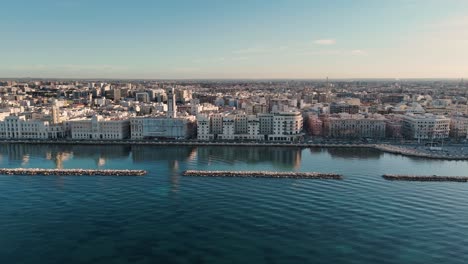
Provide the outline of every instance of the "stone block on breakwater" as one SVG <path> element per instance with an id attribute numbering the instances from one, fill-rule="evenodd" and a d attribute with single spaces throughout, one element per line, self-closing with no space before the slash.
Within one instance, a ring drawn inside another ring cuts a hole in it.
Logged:
<path id="1" fill-rule="evenodd" d="M 342 175 L 331 173 L 307 172 L 283 172 L 261 171 L 208 171 L 192 170 L 188 170 L 183 172 L 183 176 L 213 177 L 240 177 L 271 178 L 284 178 L 307 179 L 342 179 Z"/>
<path id="2" fill-rule="evenodd" d="M 468 177 L 460 176 L 448 176 L 426 175 L 396 175 L 386 174 L 382 177 L 387 180 L 398 181 L 419 181 L 424 182 L 428 181 L 437 182 L 468 182 Z"/>
<path id="3" fill-rule="evenodd" d="M 143 170 L 127 170 L 95 169 L 51 169 L 29 168 L 15 168 L 11 169 L 7 168 L 0 168 L 0 175 L 17 175 L 32 176 L 36 175 L 49 176 L 144 176 L 147 172 Z"/>

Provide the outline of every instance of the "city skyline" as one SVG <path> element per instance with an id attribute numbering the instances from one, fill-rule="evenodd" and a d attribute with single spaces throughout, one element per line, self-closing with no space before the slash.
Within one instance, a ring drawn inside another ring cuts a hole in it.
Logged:
<path id="1" fill-rule="evenodd" d="M 3 4 L 5 12 L 0 19 L 0 31 L 5 37 L 0 46 L 0 77 L 63 78 L 175 79 L 322 79 L 326 76 L 334 79 L 383 78 L 466 78 L 468 74 L 468 15 L 468 2 L 458 0 L 440 1 L 367 1 L 266 1 L 262 0 L 219 3 L 215 1 L 141 1 L 131 4 L 124 1 L 60 1 L 50 0 L 38 2 L 23 0 Z"/>

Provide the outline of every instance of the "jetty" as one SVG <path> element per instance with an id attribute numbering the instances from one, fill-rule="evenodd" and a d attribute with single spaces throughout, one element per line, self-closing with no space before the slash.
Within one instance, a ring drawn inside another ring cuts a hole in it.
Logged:
<path id="1" fill-rule="evenodd" d="M 448 176 L 426 175 L 398 175 L 386 174 L 382 176 L 384 179 L 394 181 L 412 181 L 429 182 L 427 181 L 436 182 L 468 182 L 468 177 L 464 176 Z"/>
<path id="2" fill-rule="evenodd" d="M 123 170 L 101 169 L 53 169 L 31 168 L 0 168 L 0 175 L 7 175 L 30 176 L 40 175 L 43 176 L 142 176 L 147 174 L 147 171 L 143 170 Z"/>
<path id="3" fill-rule="evenodd" d="M 307 172 L 285 172 L 263 171 L 213 171 L 191 170 L 185 170 L 182 175 L 185 176 L 211 177 L 234 177 L 251 178 L 249 177 L 258 178 L 282 178 L 305 179 L 334 179 L 341 180 L 343 175 L 331 173 Z"/>

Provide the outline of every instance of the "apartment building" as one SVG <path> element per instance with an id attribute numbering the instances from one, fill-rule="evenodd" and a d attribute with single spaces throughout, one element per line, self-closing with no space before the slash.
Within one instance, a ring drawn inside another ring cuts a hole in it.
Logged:
<path id="1" fill-rule="evenodd" d="M 415 139 L 419 140 L 424 139 L 441 139 L 448 138 L 450 130 L 450 119 L 444 116 L 429 114 L 408 114 L 403 116 L 403 126 L 402 128 L 404 136 L 409 139 Z"/>
<path id="2" fill-rule="evenodd" d="M 353 115 L 345 113 L 340 113 L 342 114 L 337 114 L 328 116 L 324 118 L 324 132 L 325 136 L 336 138 L 384 138 L 386 129 L 385 118 L 380 115 Z"/>
<path id="3" fill-rule="evenodd" d="M 456 115 L 451 118 L 450 123 L 450 136 L 457 139 L 468 139 L 468 117 L 460 115 Z"/>
<path id="4" fill-rule="evenodd" d="M 280 112 L 274 114 L 273 119 L 273 133 L 267 136 L 269 141 L 296 141 L 303 136 L 302 132 L 303 124 L 303 118 L 301 112 Z"/>
<path id="5" fill-rule="evenodd" d="M 211 140 L 215 139 L 224 140 L 252 140 L 261 141 L 265 140 L 274 141 L 293 141 L 297 140 L 303 135 L 302 132 L 303 121 L 302 116 L 299 112 L 279 112 L 281 113 L 269 114 L 247 115 L 243 114 L 233 115 L 227 115 L 217 114 L 209 116 L 199 116 L 197 122 L 198 127 L 197 130 L 198 133 L 197 138 L 200 140 Z"/>
<path id="6" fill-rule="evenodd" d="M 214 135 L 212 132 L 211 120 L 209 116 L 204 115 L 200 115 L 198 116 L 197 117 L 197 139 L 200 140 L 209 141 L 214 140 Z"/>

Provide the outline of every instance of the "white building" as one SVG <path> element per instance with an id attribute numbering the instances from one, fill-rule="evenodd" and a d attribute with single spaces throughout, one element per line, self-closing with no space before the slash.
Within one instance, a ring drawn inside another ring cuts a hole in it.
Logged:
<path id="1" fill-rule="evenodd" d="M 450 119 L 444 116 L 429 114 L 408 114 L 403 116 L 403 135 L 410 139 L 441 139 L 448 138 L 450 129 Z"/>
<path id="2" fill-rule="evenodd" d="M 200 115 L 198 116 L 197 117 L 197 139 L 199 140 L 210 141 L 214 139 L 214 134 L 212 133 L 210 116 L 209 117 L 205 115 Z"/>
<path id="3" fill-rule="evenodd" d="M 218 135 L 218 139 L 225 140 L 234 140 L 235 138 L 235 116 L 225 116 L 224 118 L 223 116 L 222 129 L 223 133 Z"/>
<path id="4" fill-rule="evenodd" d="M 15 139 L 49 139 L 49 121 L 33 120 L 26 120 L 24 116 L 7 116 L 4 120 L 0 122 L 0 138 Z"/>
<path id="5" fill-rule="evenodd" d="M 302 132 L 303 121 L 302 116 L 299 112 L 284 112 L 280 113 L 270 114 L 248 115 L 243 114 L 233 115 L 228 115 L 216 114 L 209 116 L 200 115 L 197 120 L 197 138 L 200 140 L 251 140 L 260 141 L 264 140 L 275 141 L 293 141 L 297 140 L 303 135 Z"/>
<path id="6" fill-rule="evenodd" d="M 179 118 L 157 117 L 138 117 L 130 119 L 131 138 L 136 140 L 141 139 L 163 138 L 172 139 L 185 139 L 189 138 L 192 134 L 193 121 L 189 118 Z"/>
<path id="7" fill-rule="evenodd" d="M 275 113 L 273 117 L 273 134 L 268 135 L 268 141 L 295 141 L 299 139 L 299 138 L 303 136 L 302 132 L 303 126 L 303 118 L 300 112 L 294 111 L 296 112 L 283 112 Z"/>
<path id="8" fill-rule="evenodd" d="M 74 139 L 102 140 L 114 140 L 125 139 L 129 137 L 130 133 L 130 121 L 127 119 L 105 119 L 101 116 L 94 116 L 90 119 L 82 120 L 72 120 L 69 122 L 71 133 L 71 138 Z"/>
<path id="9" fill-rule="evenodd" d="M 169 118 L 176 118 L 177 116 L 177 110 L 175 93 L 174 88 L 170 88 L 167 92 L 167 103 L 168 107 L 167 116 Z"/>

